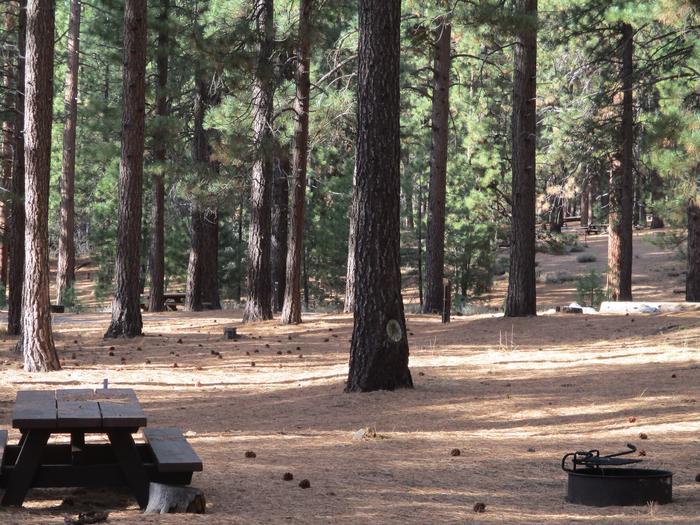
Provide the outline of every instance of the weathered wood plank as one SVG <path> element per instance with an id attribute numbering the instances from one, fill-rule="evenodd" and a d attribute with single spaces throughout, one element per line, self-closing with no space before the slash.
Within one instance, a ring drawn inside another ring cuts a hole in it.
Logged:
<path id="1" fill-rule="evenodd" d="M 148 428 L 144 430 L 144 435 L 147 442 L 150 445 L 160 472 L 202 471 L 203 468 L 201 460 L 179 430 L 174 428 Z"/>
<path id="2" fill-rule="evenodd" d="M 55 395 L 55 391 L 18 391 L 12 418 L 12 426 L 21 430 L 30 429 L 54 429 L 57 425 L 57 413 Z"/>
<path id="3" fill-rule="evenodd" d="M 147 418 L 133 390 L 131 389 L 99 389 L 95 391 L 95 399 L 98 401 L 102 417 L 102 426 L 105 428 L 137 428 L 147 426 Z"/>
<path id="4" fill-rule="evenodd" d="M 57 427 L 61 429 L 75 429 L 100 427 L 102 423 L 102 419 L 99 406 L 96 400 L 94 391 L 90 389 L 67 389 L 56 391 L 57 415 L 58 413 Z"/>

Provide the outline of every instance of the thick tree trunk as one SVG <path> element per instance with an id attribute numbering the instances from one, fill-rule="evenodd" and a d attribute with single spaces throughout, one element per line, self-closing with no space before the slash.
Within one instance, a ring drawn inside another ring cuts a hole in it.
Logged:
<path id="1" fill-rule="evenodd" d="M 219 290 L 218 267 L 219 231 L 219 224 L 218 211 L 209 209 L 204 213 L 203 220 L 203 248 L 204 260 L 202 280 L 202 303 L 208 303 L 207 307 L 210 309 L 221 309 L 221 303 Z"/>
<path id="2" fill-rule="evenodd" d="M 351 392 L 384 389 L 409 388 L 413 386 L 408 364 L 409 352 L 401 290 L 401 279 L 399 255 L 400 235 L 400 91 L 399 81 L 401 0 L 359 0 L 359 7 L 357 179 L 356 193 L 357 201 L 355 265 L 355 307 L 349 371 L 346 391 Z"/>
<path id="3" fill-rule="evenodd" d="M 169 32 L 168 28 L 169 18 L 170 0 L 160 0 L 160 12 L 158 18 L 158 34 L 156 56 L 157 82 L 156 89 L 156 114 L 159 119 L 154 137 L 154 158 L 159 165 L 157 171 L 152 178 L 153 186 L 152 231 L 150 253 L 150 283 L 149 312 L 159 312 L 164 310 L 164 286 L 165 270 L 164 251 L 165 247 L 164 230 L 165 191 L 164 184 L 164 166 L 166 158 L 166 136 L 164 119 L 169 114 L 167 92 L 169 48 Z"/>
<path id="4" fill-rule="evenodd" d="M 197 204 L 193 203 L 191 217 L 191 242 L 187 275 L 185 308 L 189 311 L 202 311 L 203 262 L 204 256 L 203 250 L 204 246 L 204 213 Z"/>
<path id="5" fill-rule="evenodd" d="M 537 53 L 537 0 L 517 0 L 516 5 L 519 12 L 530 17 L 529 23 L 517 32 L 514 53 L 513 108 L 512 127 L 513 131 L 512 174 L 512 227 L 509 282 L 505 308 L 505 315 L 510 317 L 536 315 L 535 239 L 536 157 L 536 75 Z"/>
<path id="6" fill-rule="evenodd" d="M 251 194 L 251 208 L 248 257 L 248 297 L 243 316 L 244 322 L 272 319 L 272 294 L 270 261 L 271 239 L 272 136 L 273 84 L 273 65 L 271 57 L 274 45 L 273 0 L 255 0 L 254 5 L 255 30 L 258 43 L 258 59 L 253 86 L 253 127 L 256 156 L 252 171 Z"/>
<path id="7" fill-rule="evenodd" d="M 26 12 L 26 0 L 19 0 L 18 29 L 18 53 L 16 87 L 17 91 L 15 107 L 16 115 L 14 134 L 14 162 L 11 187 L 12 193 L 9 217 L 9 237 L 10 257 L 8 269 L 8 335 L 17 335 L 21 334 L 22 298 L 24 275 L 25 253 L 25 211 L 24 207 L 25 169 L 24 127 L 25 105 L 24 85 L 25 81 L 26 27 L 27 23 Z"/>
<path id="8" fill-rule="evenodd" d="M 0 160 L 2 170 L 0 184 L 6 196 L 12 191 L 12 180 L 14 145 L 14 133 L 15 121 L 14 117 L 9 117 L 2 122 L 2 143 L 0 152 L 2 156 Z M 5 286 L 7 286 L 9 241 L 9 209 L 10 203 L 3 198 L 0 202 L 0 232 L 2 236 L 0 240 L 0 282 Z M 2 85 L 5 94 L 3 104 L 5 110 L 9 112 L 15 107 L 14 85 L 16 53 L 7 46 L 3 51 L 3 74 Z M 15 32 L 16 10 L 13 3 L 6 7 L 3 24 L 5 32 L 9 35 Z"/>
<path id="9" fill-rule="evenodd" d="M 66 75 L 64 100 L 65 118 L 63 140 L 62 167 L 62 173 L 60 185 L 61 199 L 58 253 L 57 282 L 57 304 L 63 304 L 65 290 L 72 287 L 75 280 L 75 242 L 74 238 L 75 222 L 74 200 L 76 143 L 77 107 L 79 60 L 81 0 L 71 0 L 71 6 L 67 46 L 67 63 L 68 67 Z"/>
<path id="10" fill-rule="evenodd" d="M 610 299 L 618 301 L 632 301 L 633 211 L 633 172 L 632 168 L 633 158 L 633 78 L 633 28 L 628 24 L 622 24 L 622 82 L 623 96 L 622 105 L 621 152 L 613 161 L 610 182 L 608 261 L 608 274 L 607 283 Z"/>
<path id="11" fill-rule="evenodd" d="M 355 259 L 356 241 L 357 237 L 356 233 L 357 207 L 357 163 L 355 163 L 353 174 L 351 202 L 349 222 L 348 247 L 348 256 L 346 270 L 346 290 L 344 304 L 344 313 L 351 313 L 354 311 L 355 299 Z"/>
<path id="12" fill-rule="evenodd" d="M 691 199 L 688 204 L 687 214 L 688 216 L 688 242 L 687 246 L 688 266 L 686 280 L 686 301 L 695 302 L 700 302 L 700 207 L 696 201 Z"/>
<path id="13" fill-rule="evenodd" d="M 48 371 L 61 369 L 52 334 L 49 292 L 48 220 L 51 146 L 51 132 L 53 108 L 53 84 L 55 3 L 51 0 L 32 0 L 27 7 L 26 77 L 25 82 L 25 214 L 27 218 L 25 236 L 26 254 L 24 276 L 22 330 L 22 346 L 25 371 Z"/>
<path id="14" fill-rule="evenodd" d="M 432 109 L 432 146 L 430 167 L 428 225 L 426 235 L 426 286 L 423 307 L 423 313 L 441 313 L 443 306 L 443 287 L 444 265 L 446 183 L 448 152 L 450 68 L 451 68 L 451 25 L 444 19 L 437 30 Z"/>
<path id="15" fill-rule="evenodd" d="M 285 293 L 286 275 L 286 261 L 288 249 L 288 225 L 289 203 L 289 186 L 287 177 L 290 171 L 289 157 L 287 152 L 280 152 L 274 163 L 273 188 L 272 192 L 271 247 L 272 282 L 274 287 L 273 300 L 273 308 L 276 313 L 282 311 Z"/>
<path id="16" fill-rule="evenodd" d="M 126 0 L 124 15 L 124 51 L 122 141 L 119 183 L 119 207 L 116 264 L 116 291 L 112 306 L 112 321 L 105 337 L 134 337 L 142 334 L 139 285 L 141 216 L 144 143 L 145 75 L 147 35 L 147 0 Z"/>

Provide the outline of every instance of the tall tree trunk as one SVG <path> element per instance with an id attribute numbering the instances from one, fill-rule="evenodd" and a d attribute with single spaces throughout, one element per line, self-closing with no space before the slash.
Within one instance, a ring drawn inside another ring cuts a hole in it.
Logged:
<path id="1" fill-rule="evenodd" d="M 355 266 L 355 306 L 349 372 L 345 391 L 352 392 L 413 387 L 408 364 L 409 352 L 401 290 L 400 255 L 400 88 L 399 84 L 401 0 L 359 0 L 359 9 L 357 177 L 356 195 L 357 199 Z"/>
<path id="2" fill-rule="evenodd" d="M 12 177 L 12 198 L 10 207 L 9 222 L 10 259 L 8 269 L 9 292 L 8 297 L 8 335 L 21 335 L 22 299 L 24 276 L 25 252 L 25 211 L 24 206 L 25 184 L 25 140 L 24 136 L 25 96 L 24 92 L 26 63 L 25 58 L 26 53 L 27 5 L 26 0 L 19 0 L 18 21 L 17 25 L 18 35 L 18 52 L 16 86 L 17 90 L 15 107 L 16 115 L 14 134 L 14 163 Z"/>
<path id="3" fill-rule="evenodd" d="M 168 115 L 167 83 L 168 79 L 169 43 L 169 20 L 170 0 L 160 0 L 160 12 L 158 18 L 158 32 L 156 56 L 157 83 L 156 88 L 156 114 L 159 120 L 154 135 L 154 159 L 159 165 L 152 178 L 153 187 L 152 230 L 150 253 L 150 281 L 149 312 L 159 312 L 164 310 L 164 288 L 165 270 L 164 251 L 165 247 L 164 230 L 164 215 L 165 201 L 164 172 L 166 156 L 166 133 L 164 120 Z"/>
<path id="4" fill-rule="evenodd" d="M 191 217 L 191 243 L 187 275 L 185 308 L 189 311 L 202 311 L 203 262 L 204 256 L 203 250 L 204 246 L 204 214 L 198 204 L 193 203 Z"/>
<path id="5" fill-rule="evenodd" d="M 417 264 L 418 284 L 419 304 L 421 308 L 421 312 L 424 302 L 423 264 L 423 227 L 422 229 L 424 207 L 423 196 L 423 189 L 422 182 L 419 178 L 418 197 L 418 211 L 417 234 Z"/>
<path id="6" fill-rule="evenodd" d="M 289 203 L 289 186 L 287 177 L 290 171 L 289 155 L 286 151 L 280 153 L 274 161 L 273 188 L 272 192 L 271 245 L 272 280 L 274 289 L 273 298 L 273 308 L 276 313 L 282 311 L 284 300 L 286 280 L 286 261 L 288 249 L 288 225 Z"/>
<path id="7" fill-rule="evenodd" d="M 610 183 L 608 262 L 608 274 L 607 285 L 611 299 L 618 301 L 632 301 L 633 209 L 633 172 L 632 168 L 633 158 L 633 78 L 633 28 L 628 24 L 622 24 L 622 83 L 623 95 L 622 104 L 621 151 L 613 161 Z"/>
<path id="8" fill-rule="evenodd" d="M 528 16 L 528 23 L 518 30 L 514 50 L 513 109 L 512 123 L 513 135 L 512 168 L 512 227 L 509 282 L 505 308 L 505 315 L 510 317 L 536 315 L 535 239 L 536 159 L 536 85 L 537 43 L 537 0 L 516 0 L 516 9 L 522 14 Z"/>
<path id="9" fill-rule="evenodd" d="M 423 308 L 424 313 L 441 313 L 443 308 L 444 247 L 445 239 L 445 210 L 447 163 L 448 159 L 449 101 L 451 57 L 451 26 L 444 18 L 437 31 L 432 108 L 432 146 L 430 168 L 428 225 L 426 235 L 426 287 Z"/>
<path id="10" fill-rule="evenodd" d="M 353 174 L 351 204 L 349 222 L 348 247 L 348 255 L 346 271 L 346 289 L 344 305 L 344 313 L 351 313 L 354 311 L 355 299 L 355 254 L 357 237 L 356 232 L 357 204 L 357 198 L 356 194 L 357 188 L 357 163 L 355 163 Z"/>
<path id="11" fill-rule="evenodd" d="M 252 171 L 251 194 L 251 208 L 248 257 L 248 297 L 243 316 L 244 322 L 272 319 L 272 294 L 270 261 L 271 239 L 272 136 L 273 84 L 273 65 L 271 57 L 274 45 L 273 0 L 254 0 L 255 29 L 258 45 L 258 55 L 253 90 L 253 127 L 256 156 Z"/>
<path id="12" fill-rule="evenodd" d="M 219 222 L 218 211 L 215 209 L 209 209 L 205 211 L 203 218 L 203 248 L 204 260 L 202 280 L 202 303 L 208 303 L 208 309 L 221 309 L 221 303 L 219 290 L 218 267 L 219 231 Z"/>
<path id="13" fill-rule="evenodd" d="M 124 14 L 124 51 L 122 141 L 119 183 L 119 207 L 116 264 L 116 289 L 112 307 L 112 320 L 105 337 L 134 337 L 142 334 L 142 320 L 140 308 L 139 278 L 140 266 L 140 244 L 144 142 L 145 98 L 145 77 L 147 30 L 147 0 L 126 0 Z"/>
<path id="14" fill-rule="evenodd" d="M 191 220 L 191 242 L 189 262 L 187 274 L 186 309 L 190 311 L 198 311 L 202 310 L 203 278 L 205 261 L 204 214 L 203 206 L 197 202 L 193 202 Z M 196 89 L 193 107 L 193 125 L 192 158 L 197 171 L 204 173 L 210 168 L 208 143 L 204 125 L 204 119 L 206 110 L 208 85 L 204 79 L 201 69 L 197 68 L 195 75 L 195 81 Z"/>
<path id="15" fill-rule="evenodd" d="M 300 292 L 301 262 L 303 255 L 303 234 L 305 219 L 305 196 L 308 153 L 310 70 L 310 31 L 313 0 L 301 0 L 300 5 L 299 46 L 297 52 L 295 112 L 295 128 L 292 173 L 292 214 L 287 249 L 286 272 L 282 324 L 301 323 L 301 296 Z"/>
<path id="16" fill-rule="evenodd" d="M 79 62 L 80 26 L 81 6 L 81 0 L 71 0 L 71 4 L 67 46 L 67 69 L 65 85 L 64 108 L 66 113 L 63 138 L 62 171 L 60 186 L 61 196 L 57 277 L 57 304 L 63 304 L 65 290 L 73 286 L 75 279 L 75 242 L 74 238 L 75 220 L 74 199 L 76 144 L 77 105 Z"/>
<path id="17" fill-rule="evenodd" d="M 234 299 L 237 303 L 241 303 L 242 289 L 242 272 L 244 247 L 243 246 L 243 223 L 244 203 L 244 199 L 241 195 L 241 198 L 238 210 L 237 225 L 237 241 L 236 280 L 234 292 Z"/>
<path id="18" fill-rule="evenodd" d="M 9 194 L 12 190 L 12 181 L 15 119 L 13 115 L 2 121 L 2 139 L 1 154 L 2 170 L 0 184 L 5 195 Z M 10 203 L 3 198 L 0 202 L 0 232 L 2 236 L 0 240 L 0 282 L 5 286 L 7 285 L 9 241 L 9 207 Z M 7 45 L 3 53 L 3 74 L 2 85 L 5 94 L 3 104 L 5 110 L 9 112 L 15 107 L 14 85 L 16 52 L 9 50 Z M 5 32 L 9 35 L 15 32 L 16 11 L 13 3 L 6 7 L 3 24 Z"/>
<path id="19" fill-rule="evenodd" d="M 688 266 L 686 280 L 686 293 L 685 297 L 686 301 L 695 302 L 700 302 L 700 207 L 696 201 L 691 199 L 688 204 L 687 212 L 688 218 L 688 242 L 687 246 Z"/>
<path id="20" fill-rule="evenodd" d="M 27 7 L 27 23 L 25 101 L 25 214 L 27 219 L 25 235 L 26 255 L 24 275 L 22 330 L 22 345 L 25 372 L 48 371 L 61 369 L 52 334 L 49 292 L 48 220 L 51 146 L 51 132 L 53 108 L 53 86 L 55 5 L 53 0 L 31 0 Z"/>
<path id="21" fill-rule="evenodd" d="M 590 186 L 587 180 L 582 187 L 581 192 L 580 201 L 581 199 L 580 212 L 580 227 L 587 227 L 589 223 L 590 192 Z"/>

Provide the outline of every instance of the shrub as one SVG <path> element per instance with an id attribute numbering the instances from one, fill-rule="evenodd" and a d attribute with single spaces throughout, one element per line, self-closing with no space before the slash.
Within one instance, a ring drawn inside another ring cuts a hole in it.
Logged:
<path id="1" fill-rule="evenodd" d="M 577 262 L 582 263 L 587 263 L 594 262 L 598 259 L 597 258 L 594 254 L 588 253 L 580 253 L 576 258 Z"/>
<path id="2" fill-rule="evenodd" d="M 4 284 L 0 283 L 0 309 L 4 309 L 7 307 L 7 303 L 6 288 Z"/>
<path id="3" fill-rule="evenodd" d="M 559 234 L 552 234 L 548 233 L 539 239 L 536 245 L 536 251 L 543 253 L 548 253 L 554 255 L 564 255 L 574 251 L 581 251 L 584 249 L 578 243 L 578 238 L 576 234 L 569 234 L 565 233 Z"/>
<path id="4" fill-rule="evenodd" d="M 602 275 L 598 272 L 591 270 L 591 271 L 577 278 L 576 283 L 577 296 L 579 304 L 596 308 L 606 299 L 606 293 L 604 288 Z"/>

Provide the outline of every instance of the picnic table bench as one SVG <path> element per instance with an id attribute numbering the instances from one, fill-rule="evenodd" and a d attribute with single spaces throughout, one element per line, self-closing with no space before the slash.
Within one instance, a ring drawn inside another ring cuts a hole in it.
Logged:
<path id="1" fill-rule="evenodd" d="M 8 431 L 0 430 L 0 486 L 6 489 L 1 502 L 2 506 L 21 506 L 29 489 L 33 487 L 99 487 L 125 485 L 130 488 L 141 508 L 145 508 L 148 502 L 150 482 L 187 486 L 191 481 L 193 472 L 202 470 L 201 460 L 178 430 L 170 428 L 144 429 L 145 443 L 136 443 L 131 435 L 147 425 L 147 419 L 132 389 L 69 389 L 52 391 L 18 391 L 11 425 L 22 433 L 17 445 L 8 445 Z M 108 437 L 109 443 L 85 443 L 85 434 L 102 434 Z M 70 443 L 48 443 L 50 436 L 57 434 L 70 434 Z"/>

